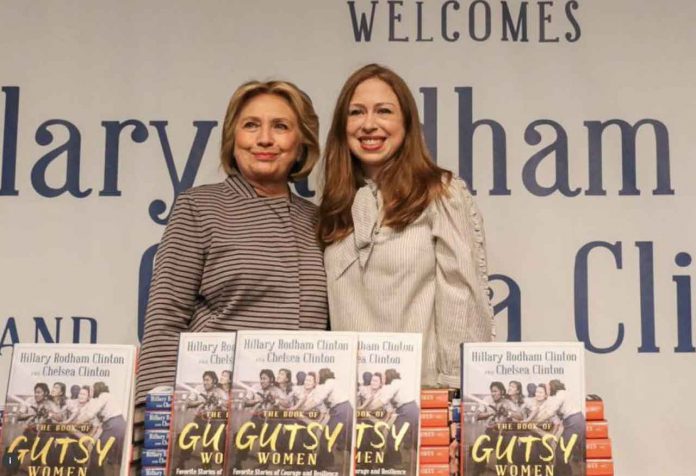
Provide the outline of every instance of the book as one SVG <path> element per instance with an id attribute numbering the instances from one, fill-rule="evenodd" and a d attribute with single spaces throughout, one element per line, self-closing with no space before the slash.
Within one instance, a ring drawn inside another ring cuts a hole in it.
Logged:
<path id="1" fill-rule="evenodd" d="M 586 420 L 591 421 L 600 421 L 605 419 L 604 412 L 604 402 L 601 400 L 591 400 L 587 399 L 585 403 L 586 413 Z"/>
<path id="2" fill-rule="evenodd" d="M 604 438 L 602 439 L 593 439 L 587 441 L 587 459 L 612 459 L 612 453 L 611 440 L 608 438 Z"/>
<path id="3" fill-rule="evenodd" d="M 448 408 L 455 399 L 459 398 L 459 393 L 458 389 L 448 388 L 423 388 L 421 391 L 421 408 Z"/>
<path id="4" fill-rule="evenodd" d="M 416 476 L 418 469 L 418 456 L 420 401 L 421 334 L 409 333 L 361 333 L 358 338 L 357 388 L 356 459 L 355 474 L 360 475 L 378 475 L 387 474 L 405 476 Z"/>
<path id="5" fill-rule="evenodd" d="M 420 464 L 419 468 L 419 472 L 420 476 L 450 476 L 450 466 L 447 462 L 443 464 Z"/>
<path id="6" fill-rule="evenodd" d="M 16 344 L 13 351 L 10 374 L 7 390 L 5 424 L 3 428 L 1 446 L 5 463 L 0 468 L 0 475 L 63 474 L 82 476 L 101 474 L 128 475 L 133 418 L 132 408 L 136 347 L 128 345 L 46 344 Z"/>
<path id="7" fill-rule="evenodd" d="M 463 343 L 462 348 L 462 400 L 476 405 L 464 405 L 465 410 L 474 413 L 464 416 L 461 459 L 462 471 L 468 476 L 513 476 L 519 474 L 559 474 L 578 476 L 585 474 L 585 463 L 584 374 L 584 350 L 581 343 L 557 343 L 526 342 L 522 343 Z"/>
<path id="8" fill-rule="evenodd" d="M 441 409 L 422 409 L 420 415 L 421 419 L 420 424 L 421 428 L 444 427 L 448 427 L 449 411 L 446 407 Z"/>
<path id="9" fill-rule="evenodd" d="M 171 422 L 158 424 L 160 411 L 146 412 L 145 429 L 170 428 L 168 439 L 169 455 L 167 461 L 167 474 L 171 476 L 194 474 L 223 475 L 227 440 L 232 374 L 235 359 L 236 333 L 207 332 L 203 333 L 182 333 L 180 337 L 174 393 L 171 399 Z M 153 396 L 152 400 L 166 406 L 167 398 Z M 153 433 L 150 442 L 154 444 L 157 434 Z M 154 421 L 153 425 L 148 426 L 148 421 Z M 143 461 L 144 466 L 152 465 Z M 160 439 L 159 444 L 165 447 Z"/>
<path id="10" fill-rule="evenodd" d="M 299 473 L 308 476 L 352 476 L 354 467 L 353 450 L 355 424 L 355 402 L 357 366 L 357 334 L 346 332 L 239 331 L 237 339 L 237 355 L 235 360 L 228 460 L 226 470 L 227 476 L 272 476 L 283 470 L 287 474 Z"/>
<path id="11" fill-rule="evenodd" d="M 437 446 L 433 447 L 421 447 L 419 451 L 420 461 L 424 464 L 444 464 L 449 463 L 450 459 L 450 450 L 449 446 Z"/>
<path id="12" fill-rule="evenodd" d="M 614 476 L 614 467 L 612 459 L 599 459 L 597 460 L 587 460 L 587 469 L 586 476 Z"/>
<path id="13" fill-rule="evenodd" d="M 444 427 L 438 428 L 423 428 L 420 432 L 420 442 L 421 446 L 446 446 L 450 444 L 451 440 L 451 432 L 450 428 Z"/>
<path id="14" fill-rule="evenodd" d="M 608 438 L 609 434 L 608 429 L 608 425 L 607 421 L 603 420 L 604 421 L 587 421 L 586 426 L 586 435 L 587 439 L 601 439 Z"/>

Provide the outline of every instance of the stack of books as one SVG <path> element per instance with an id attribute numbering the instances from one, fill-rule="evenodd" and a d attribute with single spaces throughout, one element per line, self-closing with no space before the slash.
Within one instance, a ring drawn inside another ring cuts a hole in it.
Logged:
<path id="1" fill-rule="evenodd" d="M 146 396 L 141 458 L 141 476 L 163 476 L 165 472 L 171 422 L 171 411 L 173 388 L 165 386 L 152 389 Z"/>
<path id="2" fill-rule="evenodd" d="M 604 403 L 601 398 L 596 395 L 586 395 L 586 434 L 587 476 L 614 476 L 611 443 L 609 438 L 608 423 L 605 417 L 604 407 Z"/>
<path id="3" fill-rule="evenodd" d="M 421 393 L 421 409 L 420 460 L 420 474 L 424 476 L 447 476 L 458 473 L 459 463 L 459 445 L 457 441 L 461 428 L 460 417 L 461 413 L 460 409 L 459 390 L 446 388 L 422 388 Z"/>

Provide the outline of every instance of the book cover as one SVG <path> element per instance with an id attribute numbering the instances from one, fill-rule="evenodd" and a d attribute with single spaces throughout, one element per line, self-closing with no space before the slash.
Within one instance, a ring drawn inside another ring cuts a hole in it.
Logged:
<path id="1" fill-rule="evenodd" d="M 16 344 L 13 351 L 10 376 L 7 389 L 5 424 L 2 433 L 3 464 L 0 468 L 0 475 L 22 475 L 69 474 L 73 476 L 96 476 L 104 474 L 128 475 L 132 420 L 132 399 L 136 351 L 134 346 L 124 345 L 51 344 Z"/>
<path id="2" fill-rule="evenodd" d="M 407 333 L 360 333 L 358 340 L 357 391 L 356 462 L 356 475 L 373 475 L 416 476 L 418 468 L 418 456 L 420 401 L 421 334 Z"/>
<path id="3" fill-rule="evenodd" d="M 174 476 L 195 474 L 200 475 L 223 475 L 227 437 L 232 375 L 234 365 L 236 336 L 235 332 L 219 333 L 182 333 L 180 337 L 174 393 L 172 400 L 171 425 L 168 418 L 166 427 L 170 427 L 169 444 L 169 457 L 167 463 L 167 475 Z M 147 412 L 145 423 L 147 428 L 158 429 L 160 425 L 148 426 L 149 421 L 159 422 L 160 418 L 149 418 L 159 412 Z"/>
<path id="4" fill-rule="evenodd" d="M 462 397 L 465 411 L 473 413 L 464 416 L 462 440 L 462 460 L 463 470 L 467 476 L 514 476 L 520 474 L 540 474 L 546 476 L 585 476 L 585 457 L 586 429 L 584 415 L 584 350 L 581 343 L 553 343 L 525 342 L 521 343 L 466 343 L 462 345 Z"/>
<path id="5" fill-rule="evenodd" d="M 233 408 L 230 423 L 229 451 L 226 474 L 230 476 L 275 476 L 279 471 L 304 476 L 352 476 L 354 467 L 352 454 L 355 425 L 355 400 L 357 353 L 357 334 L 339 332 L 244 331 L 238 331 L 233 386 Z"/>

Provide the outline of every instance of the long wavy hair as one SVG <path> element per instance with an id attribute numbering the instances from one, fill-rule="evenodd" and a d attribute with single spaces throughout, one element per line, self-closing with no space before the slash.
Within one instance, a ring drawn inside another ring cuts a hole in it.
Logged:
<path id="1" fill-rule="evenodd" d="M 432 201 L 440 198 L 446 191 L 446 185 L 451 179 L 452 173 L 437 166 L 431 158 L 426 146 L 414 98 L 404 80 L 389 68 L 376 64 L 369 64 L 355 71 L 346 81 L 338 97 L 326 144 L 324 158 L 324 177 L 323 196 L 319 211 L 318 240 L 324 246 L 342 240 L 354 230 L 351 209 L 357 190 L 365 184 L 365 177 L 358 159 L 349 150 L 346 129 L 350 102 L 357 87 L 367 79 L 377 78 L 388 84 L 397 96 L 403 116 L 405 135 L 403 143 L 393 156 L 387 160 L 375 179 L 383 198 L 383 210 L 382 225 L 401 230 L 418 218 Z"/>

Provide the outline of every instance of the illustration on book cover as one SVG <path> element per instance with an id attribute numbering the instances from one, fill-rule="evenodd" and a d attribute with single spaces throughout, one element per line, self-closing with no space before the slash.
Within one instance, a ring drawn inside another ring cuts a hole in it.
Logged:
<path id="1" fill-rule="evenodd" d="M 235 333 L 182 333 L 180 339 L 175 390 L 173 402 L 172 433 L 173 439 L 170 448 L 171 453 L 167 473 L 173 476 L 191 474 L 191 470 L 206 470 L 194 474 L 222 475 L 224 468 L 227 430 L 233 367 L 235 352 Z"/>
<path id="2" fill-rule="evenodd" d="M 387 469 L 389 474 L 396 476 L 417 475 L 418 457 L 420 395 L 421 335 L 401 333 L 364 333 L 359 335 L 358 350 L 357 423 L 356 438 L 356 475 L 384 475 Z"/>
<path id="3" fill-rule="evenodd" d="M 352 451 L 354 423 L 357 336 L 353 333 L 239 331 L 238 336 L 238 355 L 235 362 L 228 476 L 246 475 L 271 476 L 281 469 L 309 476 L 352 476 Z"/>
<path id="4" fill-rule="evenodd" d="M 16 344 L 13 353 L 11 371 L 8 387 L 2 436 L 3 464 L 0 468 L 0 475 L 21 475 L 70 474 L 76 476 L 98 476 L 104 474 L 121 474 L 121 468 L 127 465 L 127 451 L 132 423 L 131 407 L 135 352 L 134 346 L 100 345 Z"/>
<path id="5" fill-rule="evenodd" d="M 462 344 L 462 393 L 464 408 L 463 423 L 464 471 L 469 476 L 514 476 L 530 474 L 548 476 L 579 476 L 585 473 L 584 364 L 582 343 L 543 343 L 512 343 Z"/>

